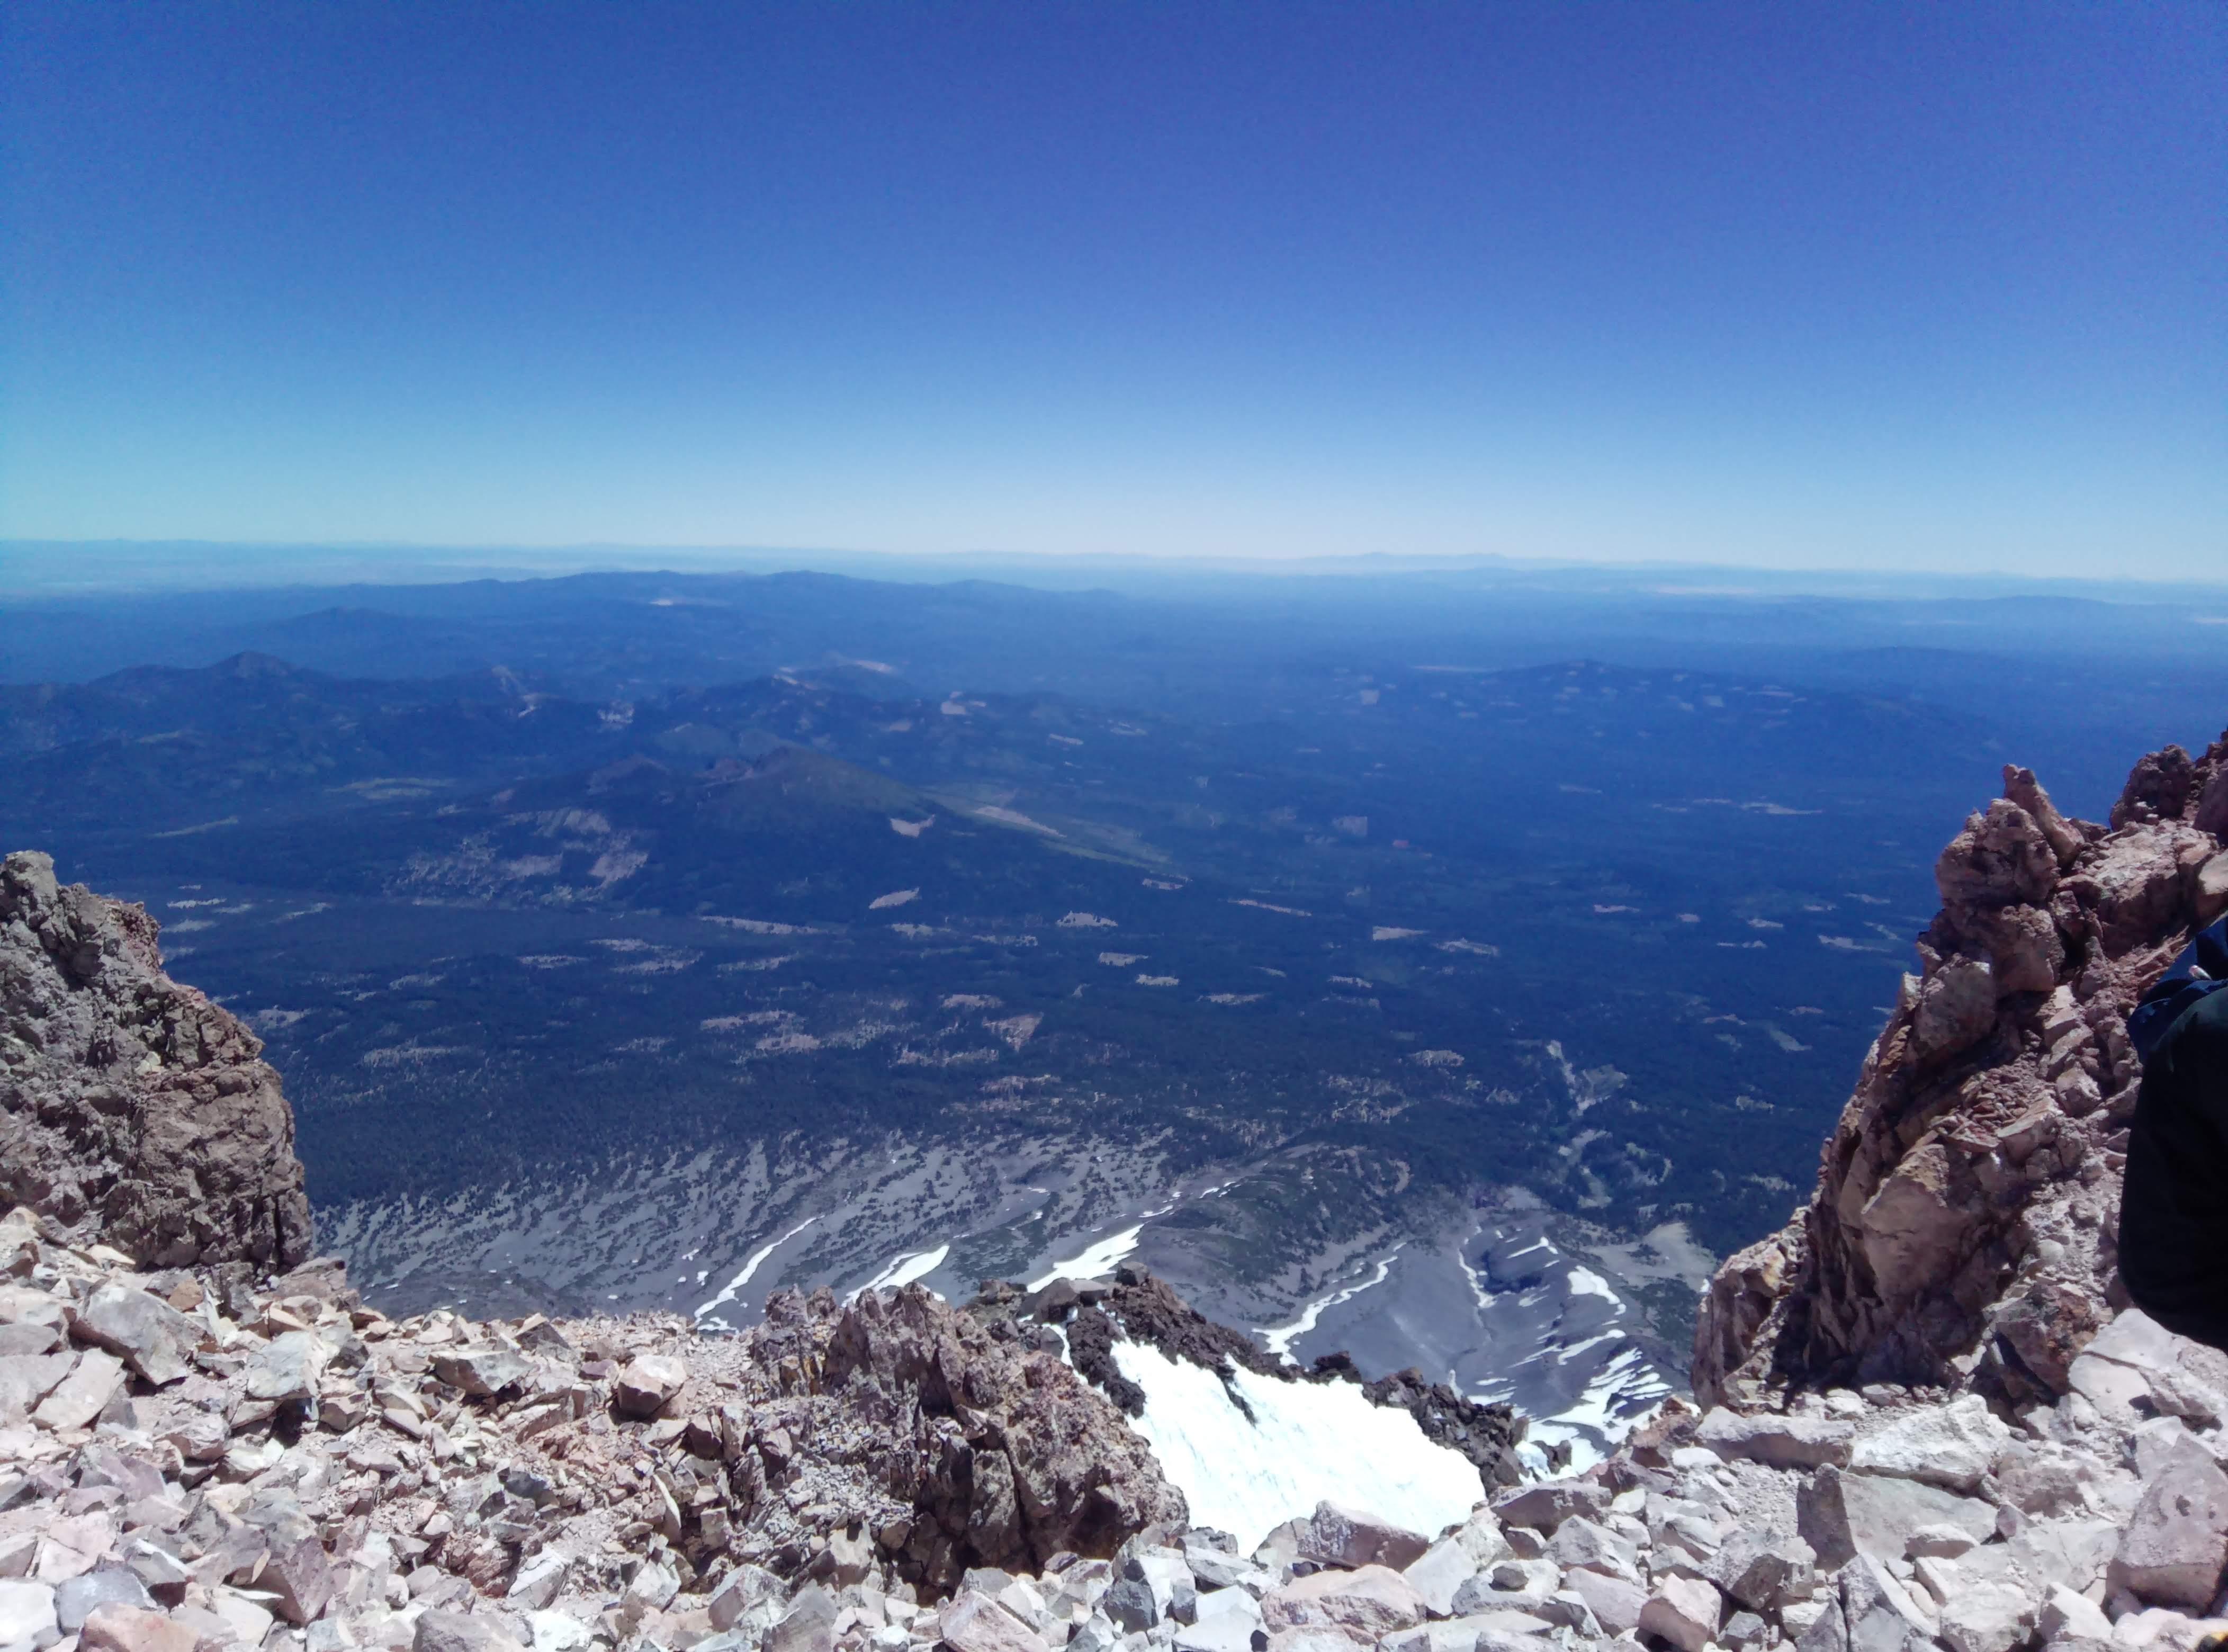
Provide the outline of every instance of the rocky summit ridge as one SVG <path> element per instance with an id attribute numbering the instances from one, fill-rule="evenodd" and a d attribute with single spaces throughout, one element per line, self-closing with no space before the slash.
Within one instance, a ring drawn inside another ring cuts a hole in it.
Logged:
<path id="1" fill-rule="evenodd" d="M 2228 905 L 2228 736 L 2197 760 L 2173 748 L 2142 759 L 2105 826 L 2065 819 L 2020 769 L 1942 856 L 1943 907 L 1824 1153 L 1817 1193 L 1785 1228 L 1726 1262 L 1702 1306 L 1691 1405 L 1670 1401 L 1607 1461 L 1576 1477 L 1512 1484 L 1514 1428 L 1417 1380 L 1380 1385 L 1437 1438 L 1477 1435 L 1481 1499 L 1463 1521 L 1431 1534 L 1326 1503 L 1264 1534 L 1200 1530 L 1122 1411 L 1136 1407 L 1106 1351 L 1118 1334 L 1210 1365 L 1258 1357 L 1149 1277 L 986 1291 L 964 1308 L 922 1291 L 777 1297 L 747 1336 L 705 1338 L 671 1317 L 471 1322 L 445 1312 L 393 1321 L 362 1305 L 334 1264 L 301 1264 L 285 1157 L 258 1194 L 235 1181 L 213 1218 L 169 1210 L 190 1151 L 148 1165 L 146 1117 L 197 1097 L 222 1131 L 253 1044 L 217 1010 L 160 979 L 152 925 L 11 856 L 4 899 L 5 1129 L 66 1155 L 0 1228 L 0 1647 L 43 1652 L 1543 1652 L 1597 1645 L 1683 1652 L 1965 1652 L 2194 1647 L 2214 1630 L 2228 1548 L 2228 1358 L 2172 1335 L 2126 1304 L 2113 1279 L 2118 1176 L 2138 1072 L 2123 1015 L 2193 928 Z M 168 993 L 199 1041 L 154 1036 Z"/>
<path id="2" fill-rule="evenodd" d="M 145 1265 L 232 1265 L 265 1276 L 299 1265 L 311 1246 L 311 1217 L 289 1106 L 253 1034 L 196 990 L 174 983 L 162 970 L 156 921 L 142 908 L 58 883 L 48 855 L 22 851 L 0 861 L 0 1202 L 29 1207 L 74 1237 L 97 1240 Z"/>

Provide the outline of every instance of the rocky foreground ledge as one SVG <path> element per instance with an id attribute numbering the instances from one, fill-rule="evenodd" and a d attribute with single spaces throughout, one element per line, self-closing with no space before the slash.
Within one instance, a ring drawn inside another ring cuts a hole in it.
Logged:
<path id="1" fill-rule="evenodd" d="M 223 1272 L 142 1271 L 104 1247 L 74 1248 L 22 1209 L 0 1232 L 0 1647 L 42 1652 L 333 1652 L 349 1646 L 419 1652 L 1537 1652 L 1582 1645 L 1818 1652 L 2008 1652 L 2023 1646 L 2194 1649 L 2228 1560 L 2227 1361 L 2123 1313 L 2077 1359 L 2066 1396 L 2006 1424 L 1982 1397 L 1889 1387 L 1810 1393 L 1770 1415 L 1674 1405 L 1586 1477 L 1509 1488 L 1436 1535 L 1326 1504 L 1248 1550 L 1232 1534 L 1188 1527 L 1183 1502 L 1111 1404 L 1018 1333 L 909 1289 L 854 1304 L 779 1295 L 751 1336 L 705 1341 L 670 1318 L 476 1323 L 444 1313 L 394 1322 L 360 1304 L 336 1265 L 314 1264 L 256 1291 Z"/>

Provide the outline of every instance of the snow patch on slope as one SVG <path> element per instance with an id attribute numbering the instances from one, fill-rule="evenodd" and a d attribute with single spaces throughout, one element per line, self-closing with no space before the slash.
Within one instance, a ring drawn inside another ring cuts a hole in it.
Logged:
<path id="1" fill-rule="evenodd" d="M 1099 1239 L 1071 1259 L 1053 1264 L 1046 1271 L 1027 1282 L 1028 1290 L 1040 1290 L 1061 1277 L 1085 1280 L 1103 1277 L 1136 1249 L 1142 1232 L 1142 1223 Z"/>
<path id="2" fill-rule="evenodd" d="M 847 1302 L 855 1302 L 868 1291 L 895 1289 L 925 1277 L 944 1264 L 949 1256 L 951 1247 L 948 1243 L 926 1252 L 902 1254 L 893 1258 L 880 1273 L 850 1294 Z"/>
<path id="3" fill-rule="evenodd" d="M 1374 1274 L 1369 1278 L 1332 1293 L 1308 1304 L 1297 1319 L 1286 1325 L 1275 1328 L 1261 1328 L 1258 1334 L 1268 1350 L 1285 1361 L 1292 1360 L 1291 1345 L 1296 1340 L 1314 1329 L 1324 1311 L 1348 1301 L 1364 1290 L 1383 1283 L 1389 1275 L 1392 1261 L 1402 1247 L 1397 1245 L 1379 1264 Z"/>
<path id="4" fill-rule="evenodd" d="M 1194 1523 L 1232 1532 L 1246 1552 L 1284 1521 L 1307 1514 L 1323 1499 L 1360 1506 L 1412 1530 L 1431 1533 L 1464 1519 L 1482 1495 L 1477 1470 L 1466 1458 L 1428 1441 L 1407 1412 L 1373 1405 L 1353 1383 L 1284 1382 L 1238 1368 L 1226 1384 L 1212 1372 L 1148 1346 L 1117 1340 L 1111 1351 L 1119 1370 L 1146 1393 L 1144 1412 L 1133 1425 L 1152 1445 L 1166 1474 L 1186 1495 Z"/>
<path id="5" fill-rule="evenodd" d="M 1550 1473 L 1545 1447 L 1568 1443 L 1571 1453 L 1568 1468 L 1556 1472 L 1578 1475 L 1605 1457 L 1604 1444 L 1617 1444 L 1673 1391 L 1637 1347 L 1626 1346 L 1591 1380 L 1577 1403 L 1553 1417 L 1532 1419 L 1519 1454 L 1534 1473 Z"/>
<path id="6" fill-rule="evenodd" d="M 739 1273 L 711 1300 L 696 1309 L 695 1316 L 701 1320 L 734 1300 L 740 1290 L 746 1286 L 762 1265 L 782 1245 L 819 1220 L 815 1214 L 752 1253 Z"/>

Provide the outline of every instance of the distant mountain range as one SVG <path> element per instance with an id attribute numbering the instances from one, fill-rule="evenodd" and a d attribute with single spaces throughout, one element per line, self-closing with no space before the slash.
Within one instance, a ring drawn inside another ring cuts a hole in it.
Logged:
<path id="1" fill-rule="evenodd" d="M 1374 592 L 1349 623 L 1296 600 L 1281 638 L 1261 613 L 1100 594 L 878 586 L 816 575 L 752 580 L 636 575 L 381 593 L 376 611 L 321 592 L 211 600 L 195 624 L 285 635 L 294 657 L 376 664 L 366 676 L 311 669 L 273 651 L 0 689 L 0 840 L 51 849 L 64 874 L 148 902 L 171 958 L 260 1032 L 293 1099 L 320 1230 L 384 1301 L 478 1309 L 653 1303 L 730 1321 L 765 1287 L 921 1277 L 951 1296 L 1078 1254 L 1135 1254 L 1218 1317 L 1381 1371 L 1418 1363 L 1545 1417 L 1606 1417 L 1673 1380 L 1709 1262 L 1783 1220 L 1935 903 L 1930 854 L 2008 759 L 2034 763 L 2072 808 L 2130 745 L 2115 720 L 2167 705 L 2201 727 L 2200 667 L 2097 671 L 2081 657 L 1830 647 L 1756 671 L 1739 604 L 1704 613 L 1682 662 L 1609 663 L 1668 611 L 1505 593 L 1508 611 L 1468 638 L 1475 594 L 1404 609 Z M 1850 644 L 1880 631 L 1815 605 L 1768 621 Z M 1525 628 L 1572 652 L 1546 663 L 1489 663 Z M 79 617 L 114 631 L 142 609 L 93 605 Z"/>

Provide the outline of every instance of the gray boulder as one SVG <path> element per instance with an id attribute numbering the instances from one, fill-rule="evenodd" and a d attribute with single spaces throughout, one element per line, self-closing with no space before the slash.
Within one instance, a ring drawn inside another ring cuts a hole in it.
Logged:
<path id="1" fill-rule="evenodd" d="M 1743 1527 L 1731 1535 L 1721 1549 L 1704 1564 L 1705 1573 L 1729 1597 L 1745 1607 L 1760 1613 L 1775 1613 L 1787 1600 L 1808 1597 L 1813 1591 L 1815 1553 L 1802 1537 Z"/>
<path id="2" fill-rule="evenodd" d="M 1931 1652 L 1935 1627 L 1900 1583 L 1872 1555 L 1860 1553 L 1842 1568 L 1837 1578 L 1850 1652 Z"/>
<path id="3" fill-rule="evenodd" d="M 93 1610 L 105 1604 L 120 1604 L 150 1610 L 157 1604 L 136 1573 L 121 1568 L 105 1568 L 59 1582 L 54 1591 L 56 1619 L 63 1634 L 74 1634 L 80 1630 Z"/>
<path id="4" fill-rule="evenodd" d="M 1399 1571 L 1413 1562 L 1430 1546 L 1430 1540 L 1371 1512 L 1326 1501 L 1319 1503 L 1300 1539 L 1298 1558 L 1349 1570 L 1376 1564 Z"/>
<path id="5" fill-rule="evenodd" d="M 1571 1572 L 1564 1579 L 1565 1591 L 1583 1598 L 1604 1632 L 1610 1636 L 1625 1636 L 1636 1630 L 1649 1591 L 1639 1585 L 1609 1574 L 1582 1570 Z"/>
<path id="6" fill-rule="evenodd" d="M 1723 1600 L 1715 1586 L 1706 1580 L 1674 1575 L 1658 1579 L 1641 1610 L 1638 1626 L 1641 1634 L 1658 1636 L 1684 1652 L 1700 1652 L 1715 1641 L 1723 1613 Z"/>
<path id="7" fill-rule="evenodd" d="M 762 1652 L 833 1652 L 835 1623 L 840 1611 L 835 1597 L 822 1585 L 814 1583 L 797 1593 L 786 1613 L 768 1630 Z"/>
<path id="8" fill-rule="evenodd" d="M 2194 1440 L 2186 1442 L 2146 1485 L 2110 1566 L 2111 1586 L 2125 1589 L 2146 1602 L 2181 1608 L 2201 1616 L 2218 1593 L 2224 1565 L 2228 1565 L 2228 1477 Z"/>
<path id="9" fill-rule="evenodd" d="M 1982 1541 L 1995 1534 L 1996 1514 L 1994 1506 L 1910 1479 L 1842 1471 L 1829 1465 L 1822 1468 L 1797 1493 L 1798 1533 L 1814 1551 L 1819 1568 L 1838 1572 L 1860 1553 L 1885 1563 L 1902 1560 L 1910 1533 L 1924 1526 L 1952 1524 Z"/>
<path id="10" fill-rule="evenodd" d="M 315 1396 L 327 1358 L 325 1345 L 313 1331 L 291 1331 L 280 1335 L 255 1354 L 246 1372 L 245 1393 L 248 1398 L 282 1405 L 307 1402 Z"/>
<path id="11" fill-rule="evenodd" d="M 1443 1617 L 1450 1613 L 1456 1591 L 1479 1571 L 1477 1563 L 1458 1537 L 1447 1537 L 1431 1546 L 1423 1554 L 1403 1569 L 1403 1574 L 1435 1615 Z"/>
<path id="12" fill-rule="evenodd" d="M 1494 1499 L 1491 1510 L 1503 1527 L 1526 1527 L 1551 1534 L 1566 1519 L 1577 1514 L 1597 1520 L 1606 1511 L 1611 1495 L 1606 1487 L 1591 1481 L 1564 1480 L 1527 1485 Z"/>
<path id="13" fill-rule="evenodd" d="M 1815 1468 L 1825 1464 L 1847 1464 L 1855 1431 L 1850 1423 L 1835 1418 L 1770 1414 L 1746 1416 L 1717 1406 L 1705 1415 L 1696 1432 L 1699 1442 L 1725 1458 L 1744 1458 L 1782 1469 Z"/>
<path id="14" fill-rule="evenodd" d="M 547 1609 L 561 1591 L 570 1569 L 570 1558 L 555 1549 L 545 1549 L 522 1563 L 506 1594 L 506 1599 L 515 1609 L 531 1612 Z"/>
<path id="15" fill-rule="evenodd" d="M 1603 1572 L 1636 1583 L 1642 1579 L 1638 1551 L 1629 1540 L 1590 1519 L 1578 1515 L 1561 1523 L 1549 1544 L 1546 1557 L 1565 1571 L 1583 1569 Z"/>
<path id="16" fill-rule="evenodd" d="M 938 1621 L 942 1643 L 952 1652 L 1047 1652 L 1043 1637 L 1013 1612 L 983 1593 L 964 1590 L 944 1607 Z M 769 1637 L 768 1647 L 772 1648 L 775 1636 Z M 833 1614 L 827 1620 L 832 1632 Z M 777 1625 L 775 1637 L 780 1636 L 781 1625 Z"/>
<path id="17" fill-rule="evenodd" d="M 419 1617 L 413 1637 L 413 1652 L 524 1652 L 522 1646 L 492 1618 L 440 1610 L 427 1610 Z"/>
<path id="18" fill-rule="evenodd" d="M 439 1379 L 477 1398 L 489 1398 L 526 1380 L 534 1367 L 519 1351 L 496 1342 L 435 1352 L 431 1363 Z"/>
<path id="19" fill-rule="evenodd" d="M 163 1386 L 188 1374 L 191 1354 L 202 1345 L 202 1328 L 193 1320 L 147 1291 L 115 1280 L 97 1288 L 83 1304 L 74 1331 L 76 1335 L 120 1357 L 135 1373 L 151 1384 Z"/>
<path id="20" fill-rule="evenodd" d="M 1991 1413 L 1984 1398 L 1969 1393 L 1945 1405 L 1918 1406 L 1894 1416 L 1887 1425 L 1857 1439 L 1846 1460 L 1857 1471 L 1914 1479 L 1968 1494 L 1976 1489 L 2012 1432 Z"/>

